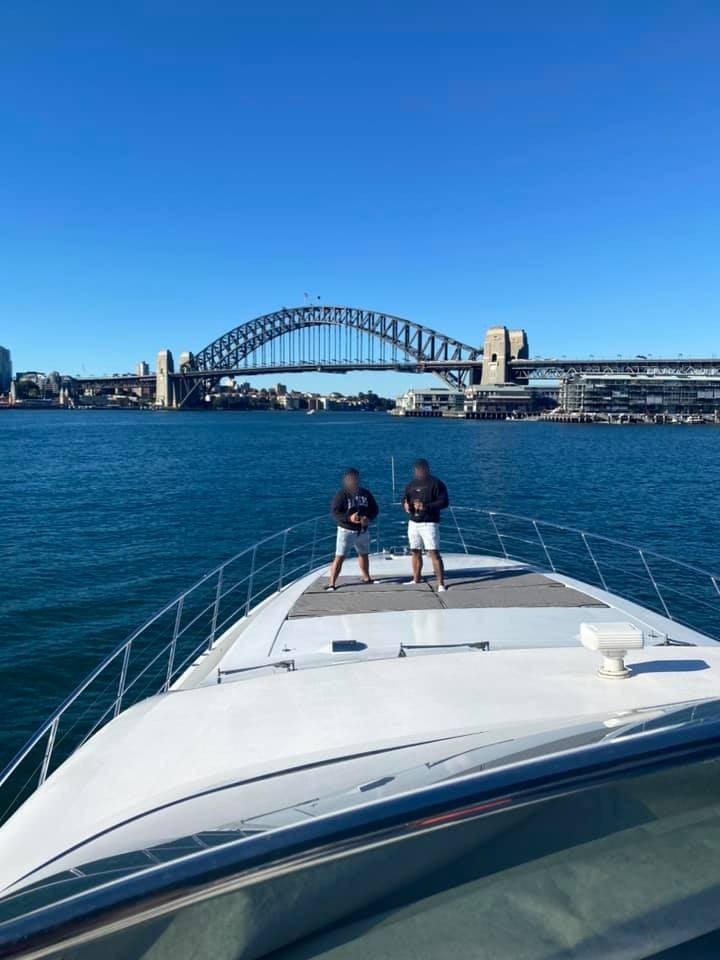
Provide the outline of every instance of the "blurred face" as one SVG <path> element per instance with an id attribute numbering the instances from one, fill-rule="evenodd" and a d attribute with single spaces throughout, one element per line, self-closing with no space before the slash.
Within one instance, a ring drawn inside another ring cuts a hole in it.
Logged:
<path id="1" fill-rule="evenodd" d="M 355 493 L 359 486 L 359 477 L 355 474 L 347 474 L 343 479 L 343 483 L 344 487 L 347 491 L 351 493 Z"/>
<path id="2" fill-rule="evenodd" d="M 428 478 L 429 472 L 428 467 L 424 466 L 414 466 L 414 475 L 415 479 L 420 480 L 424 480 Z"/>

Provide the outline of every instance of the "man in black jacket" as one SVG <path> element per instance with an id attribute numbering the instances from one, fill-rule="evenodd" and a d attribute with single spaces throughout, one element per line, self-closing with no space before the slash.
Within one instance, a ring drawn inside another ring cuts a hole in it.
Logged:
<path id="1" fill-rule="evenodd" d="M 402 503 L 405 511 L 409 516 L 408 530 L 409 544 L 412 554 L 412 571 L 413 577 L 409 584 L 422 582 L 422 550 L 426 549 L 431 560 L 438 586 L 438 592 L 445 592 L 444 567 L 439 548 L 439 531 L 440 511 L 448 507 L 449 499 L 447 489 L 444 483 L 430 474 L 428 461 L 420 458 L 414 465 L 414 479 L 407 485 Z"/>
<path id="2" fill-rule="evenodd" d="M 336 582 L 342 568 L 345 558 L 354 547 L 358 557 L 358 563 L 364 583 L 371 583 L 369 568 L 370 534 L 368 525 L 379 515 L 379 508 L 371 492 L 359 484 L 360 475 L 358 469 L 350 468 L 344 472 L 342 479 L 343 485 L 333 499 L 331 506 L 331 514 L 337 525 L 335 556 L 330 568 L 328 585 L 326 589 L 332 591 L 336 589 Z"/>

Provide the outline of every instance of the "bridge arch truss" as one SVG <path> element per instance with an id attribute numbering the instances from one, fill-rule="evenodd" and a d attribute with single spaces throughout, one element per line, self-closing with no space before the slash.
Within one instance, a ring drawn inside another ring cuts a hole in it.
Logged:
<path id="1" fill-rule="evenodd" d="M 469 384 L 470 373 L 467 362 L 481 360 L 482 350 L 459 341 L 412 321 L 376 311 L 345 306 L 306 305 L 281 309 L 246 322 L 227 332 L 193 356 L 189 367 L 194 371 L 207 372 L 209 380 L 232 373 L 252 372 L 254 367 L 273 368 L 280 370 L 312 369 L 330 372 L 351 369 L 407 369 L 409 365 L 423 371 L 435 373 L 452 387 L 462 389 Z"/>

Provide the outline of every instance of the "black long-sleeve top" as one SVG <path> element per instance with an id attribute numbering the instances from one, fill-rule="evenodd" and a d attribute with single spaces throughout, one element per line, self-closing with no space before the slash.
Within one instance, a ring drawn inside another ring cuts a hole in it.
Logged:
<path id="1" fill-rule="evenodd" d="M 359 533 L 363 528 L 362 524 L 350 522 L 349 516 L 357 512 L 361 517 L 365 517 L 370 521 L 374 520 L 379 514 L 379 507 L 371 492 L 367 488 L 360 487 L 354 495 L 343 488 L 338 491 L 332 501 L 330 512 L 333 519 L 339 527 Z"/>
<path id="2" fill-rule="evenodd" d="M 424 480 L 415 479 L 407 485 L 403 500 L 411 508 L 410 520 L 425 523 L 438 523 L 440 519 L 440 511 L 449 506 L 449 498 L 446 486 L 441 480 L 430 475 Z M 414 511 L 413 504 L 417 499 L 423 503 L 423 511 Z"/>

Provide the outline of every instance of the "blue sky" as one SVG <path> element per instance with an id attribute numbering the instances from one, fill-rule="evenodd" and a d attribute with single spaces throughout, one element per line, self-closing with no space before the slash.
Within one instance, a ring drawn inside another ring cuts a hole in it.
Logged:
<path id="1" fill-rule="evenodd" d="M 405 316 L 475 343 L 492 323 L 526 327 L 532 354 L 720 353 L 720 175 L 720 7 L 717 2 L 455 3 L 263 3 L 109 0 L 6 0 L 0 7 L 0 342 L 12 349 L 15 367 L 97 373 L 128 369 L 140 358 L 152 361 L 159 348 L 198 350 L 226 329 L 282 305 L 301 303 L 307 290 L 326 302 L 372 307 Z M 392 394 L 416 379 L 361 376 L 302 380 L 309 389 L 377 387 Z"/>

